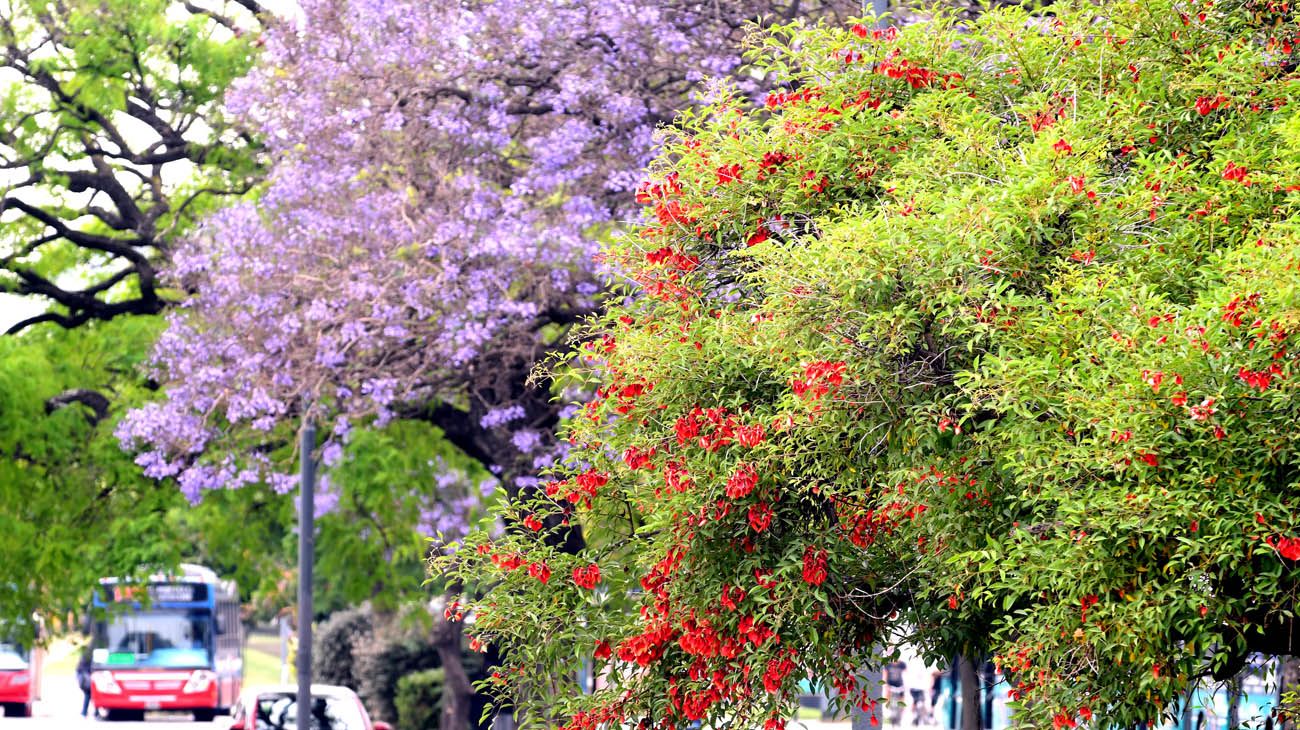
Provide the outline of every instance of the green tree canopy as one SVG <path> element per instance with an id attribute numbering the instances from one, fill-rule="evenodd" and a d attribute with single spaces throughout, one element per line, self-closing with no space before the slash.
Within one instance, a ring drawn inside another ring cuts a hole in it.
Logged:
<path id="1" fill-rule="evenodd" d="M 35 613 L 61 618 L 82 613 L 98 578 L 110 575 L 131 575 L 154 566 L 172 565 L 184 556 L 185 547 L 166 526 L 168 510 L 182 500 L 175 489 L 142 477 L 130 457 L 121 451 L 111 431 L 127 405 L 145 397 L 145 384 L 137 369 L 160 325 L 156 318 L 133 318 L 118 322 L 90 325 L 72 332 L 57 330 L 34 331 L 21 337 L 0 338 L 0 466 L 0 620 L 18 621 Z"/>
<path id="2" fill-rule="evenodd" d="M 5 0 L 0 3 L 0 66 L 6 73 L 0 81 L 0 162 L 6 174 L 0 185 L 0 292 L 31 297 L 44 311 L 4 325 L 14 332 L 44 321 L 69 327 L 126 314 L 158 314 L 169 300 L 156 276 L 177 237 L 222 199 L 248 192 L 259 177 L 253 139 L 229 125 L 219 105 L 229 84 L 247 71 L 253 59 L 251 42 L 263 11 L 257 0 L 198 2 L 167 0 Z"/>
<path id="3" fill-rule="evenodd" d="M 1294 366 L 1300 322 L 1300 139 L 1294 10 L 1249 0 L 1202 3 L 1151 1 L 1053 4 L 1050 15 L 1000 9 L 969 23 L 947 17 L 901 30 L 785 27 L 763 38 L 754 59 L 786 85 L 756 111 L 725 89 L 714 89 L 715 104 L 671 133 L 641 192 L 648 225 L 606 251 L 612 267 L 635 282 L 634 294 L 593 327 L 577 377 L 601 388 L 572 429 L 574 472 L 512 515 L 521 534 L 471 537 L 450 564 L 489 594 L 473 605 L 477 639 L 501 644 L 510 664 L 493 686 L 576 729 L 636 722 L 666 728 L 690 721 L 783 726 L 805 677 L 869 707 L 855 676 L 883 645 L 904 637 L 937 654 L 992 655 L 1011 680 L 1025 727 L 1071 726 L 1094 716 L 1117 728 L 1156 718 L 1197 677 L 1231 675 L 1249 650 L 1291 654 L 1300 543 Z M 557 514 L 587 531 L 587 553 L 562 556 L 532 535 Z M 574 657 L 594 657 L 608 688 L 583 696 L 573 680 Z"/>

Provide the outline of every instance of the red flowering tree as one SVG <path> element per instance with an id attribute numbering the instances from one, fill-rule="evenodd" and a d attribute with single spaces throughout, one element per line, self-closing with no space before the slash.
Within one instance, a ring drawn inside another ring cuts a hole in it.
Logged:
<path id="1" fill-rule="evenodd" d="M 605 250 L 605 263 L 631 280 L 630 296 L 593 325 L 571 378 L 600 390 L 571 428 L 570 472 L 531 502 L 510 505 L 519 535 L 470 537 L 446 566 L 488 592 L 474 605 L 476 645 L 503 644 L 508 661 L 490 683 L 500 694 L 568 727 L 679 727 L 695 719 L 741 727 L 783 726 L 803 679 L 870 706 L 856 677 L 882 644 L 903 635 L 932 651 L 992 655 L 1013 683 L 1025 727 L 1068 727 L 1097 718 L 1119 727 L 1157 718 L 1192 680 L 1231 675 L 1249 651 L 1290 654 L 1300 549 L 1294 359 L 1300 322 L 1300 121 L 1295 113 L 1297 21 L 1289 7 L 1246 0 L 1206 3 L 1155 0 L 1054 6 L 1051 17 L 999 9 L 969 24 L 944 19 L 888 33 L 854 27 L 778 29 L 761 39 L 754 59 L 785 86 L 755 111 L 721 90 L 711 108 L 682 122 L 640 190 L 647 225 Z M 581 555 L 563 554 L 534 538 L 559 520 L 582 525 L 589 542 Z M 594 659 L 598 687 L 582 695 L 574 669 Z"/>

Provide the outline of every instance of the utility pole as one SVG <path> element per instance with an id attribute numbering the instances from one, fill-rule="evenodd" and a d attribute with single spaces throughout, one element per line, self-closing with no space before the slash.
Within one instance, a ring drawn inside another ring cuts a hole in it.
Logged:
<path id="1" fill-rule="evenodd" d="M 313 574 L 314 554 L 314 496 L 316 428 L 308 415 L 302 427 L 300 449 L 300 498 L 298 548 L 298 586 L 297 727 L 304 729 L 312 727 L 311 720 L 312 699 L 311 694 L 312 664 Z"/>

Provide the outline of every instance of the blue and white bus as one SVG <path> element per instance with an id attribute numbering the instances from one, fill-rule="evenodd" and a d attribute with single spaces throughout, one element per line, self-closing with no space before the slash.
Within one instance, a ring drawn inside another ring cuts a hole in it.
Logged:
<path id="1" fill-rule="evenodd" d="M 103 578 L 91 602 L 92 664 L 91 690 L 93 704 L 110 719 L 141 719 L 148 710 L 191 711 L 196 720 L 208 720 L 232 707 L 241 692 L 243 635 L 238 591 L 233 581 L 222 581 L 211 569 L 184 563 L 176 575 L 154 575 L 145 583 L 131 583 L 112 578 Z"/>

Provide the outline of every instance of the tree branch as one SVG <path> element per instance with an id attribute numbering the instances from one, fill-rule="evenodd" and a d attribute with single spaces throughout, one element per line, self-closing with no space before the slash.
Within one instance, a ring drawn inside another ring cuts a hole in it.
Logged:
<path id="1" fill-rule="evenodd" d="M 96 391 L 85 389 L 73 389 L 47 399 L 44 406 L 47 415 L 75 403 L 79 403 L 89 408 L 90 412 L 84 414 L 91 427 L 96 425 L 108 416 L 110 406 L 110 402 L 107 397 Z"/>

